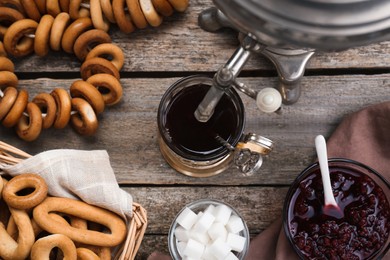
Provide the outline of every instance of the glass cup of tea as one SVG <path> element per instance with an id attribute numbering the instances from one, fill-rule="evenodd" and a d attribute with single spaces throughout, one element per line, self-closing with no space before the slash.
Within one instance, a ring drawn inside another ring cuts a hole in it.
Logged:
<path id="1" fill-rule="evenodd" d="M 207 177 L 219 174 L 235 163 L 243 173 L 251 174 L 260 168 L 262 161 L 262 155 L 268 154 L 272 148 L 272 141 L 264 137 L 253 134 L 244 134 L 245 118 L 244 106 L 240 97 L 234 88 L 227 89 L 217 105 L 211 118 L 206 122 L 200 122 L 195 118 L 194 113 L 213 83 L 213 79 L 209 77 L 200 75 L 193 75 L 179 80 L 172 85 L 163 96 L 160 102 L 157 121 L 159 130 L 158 141 L 162 155 L 172 168 L 183 174 L 194 177 Z"/>

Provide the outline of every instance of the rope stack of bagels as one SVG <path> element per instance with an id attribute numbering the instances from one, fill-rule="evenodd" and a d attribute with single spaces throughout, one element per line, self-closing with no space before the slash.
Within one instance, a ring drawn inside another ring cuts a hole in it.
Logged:
<path id="1" fill-rule="evenodd" d="M 111 24 L 116 24 L 123 33 L 130 33 L 137 28 L 142 29 L 149 25 L 155 27 L 161 24 L 164 16 L 170 16 L 175 11 L 184 12 L 188 5 L 188 0 L 93 0 L 87 1 L 73 0 L 0 0 L 0 120 L 4 126 L 9 128 L 14 127 L 18 136 L 23 140 L 32 141 L 38 138 L 42 130 L 52 127 L 62 129 L 70 123 L 77 132 L 82 135 L 92 135 L 98 130 L 98 115 L 103 112 L 106 106 L 111 106 L 119 102 L 122 96 L 122 87 L 120 83 L 120 71 L 124 63 L 124 55 L 122 49 L 113 43 L 108 32 Z M 41 93 L 29 100 L 29 92 L 23 89 L 18 89 L 18 79 L 14 72 L 14 65 L 8 55 L 18 58 L 34 53 L 39 56 L 46 56 L 50 50 L 72 53 L 82 62 L 80 69 L 82 79 L 74 81 L 68 91 L 62 88 L 54 88 L 51 93 Z"/>
<path id="2" fill-rule="evenodd" d="M 123 243 L 127 235 L 126 225 L 123 219 L 111 211 L 90 205 L 84 202 L 66 198 L 52 197 L 47 195 L 48 188 L 43 178 L 35 174 L 27 173 L 14 177 L 8 181 L 0 176 L 0 235 L 1 239 L 0 248 L 0 258 L 5 260 L 32 259 L 48 259 L 54 252 L 53 248 L 58 247 L 63 255 L 64 259 L 111 259 L 111 249 Z M 19 194 L 29 189 L 33 191 L 26 194 Z"/>

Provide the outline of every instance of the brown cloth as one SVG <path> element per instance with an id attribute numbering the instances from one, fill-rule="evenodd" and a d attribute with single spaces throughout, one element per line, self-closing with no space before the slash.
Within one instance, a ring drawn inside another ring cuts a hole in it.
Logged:
<path id="1" fill-rule="evenodd" d="M 379 172 L 390 182 L 390 102 L 385 102 L 365 108 L 346 117 L 327 141 L 328 158 L 345 158 L 355 160 L 367 165 Z M 269 227 L 252 240 L 246 260 L 271 260 L 275 259 L 280 260 L 290 260 L 299 259 L 289 244 L 282 228 L 282 222 L 280 217 Z M 171 258 L 158 253 L 153 253 L 148 260 L 165 259 Z M 390 253 L 389 251 L 383 259 L 390 260 Z"/>
<path id="2" fill-rule="evenodd" d="M 361 162 L 374 169 L 390 182 L 390 102 L 386 102 L 367 107 L 346 117 L 337 128 L 327 142 L 328 158 L 346 158 Z M 271 259 L 283 260 L 287 259 L 291 260 L 295 259 L 299 259 L 289 244 L 281 226 L 281 219 L 278 219 L 267 229 L 252 240 L 247 258 L 247 260 L 266 260 Z M 390 260 L 390 253 L 389 251 L 383 259 Z"/>

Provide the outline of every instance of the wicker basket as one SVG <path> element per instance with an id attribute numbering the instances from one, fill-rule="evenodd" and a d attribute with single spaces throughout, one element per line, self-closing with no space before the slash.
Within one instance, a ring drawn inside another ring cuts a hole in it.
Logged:
<path id="1" fill-rule="evenodd" d="M 127 235 L 125 241 L 120 245 L 115 248 L 112 253 L 113 255 L 113 259 L 123 260 L 127 260 L 134 259 L 139 249 L 145 233 L 147 225 L 147 212 L 140 204 L 133 202 L 133 216 L 127 225 L 128 229 Z M 18 163 L 33 156 L 21 150 L 1 141 L 0 142 L 0 174 L 5 166 L 13 165 Z"/>
<path id="2" fill-rule="evenodd" d="M 134 259 L 138 251 L 142 241 L 147 225 L 147 214 L 145 209 L 140 205 L 136 203 L 133 203 L 133 217 L 129 224 L 128 233 L 125 242 L 119 247 L 118 251 L 115 256 L 114 259 L 126 260 L 130 259 Z"/>

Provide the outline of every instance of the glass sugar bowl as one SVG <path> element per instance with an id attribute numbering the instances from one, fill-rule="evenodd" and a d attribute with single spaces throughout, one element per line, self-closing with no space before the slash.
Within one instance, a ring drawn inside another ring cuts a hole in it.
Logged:
<path id="1" fill-rule="evenodd" d="M 249 249 L 250 236 L 248 228 L 245 222 L 238 212 L 231 206 L 221 201 L 208 199 L 202 199 L 186 205 L 177 215 L 173 221 L 168 234 L 168 245 L 171 256 L 174 260 L 178 260 L 187 258 L 202 259 L 244 259 Z"/>

